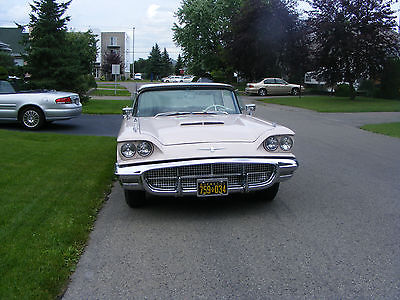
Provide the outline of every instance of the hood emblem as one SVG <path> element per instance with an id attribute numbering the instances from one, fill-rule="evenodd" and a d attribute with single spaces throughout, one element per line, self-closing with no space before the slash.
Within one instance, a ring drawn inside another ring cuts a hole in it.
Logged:
<path id="1" fill-rule="evenodd" d="M 216 151 L 226 149 L 222 147 L 220 148 L 216 148 L 212 146 L 208 148 L 200 148 L 197 150 L 201 150 L 210 151 L 212 153 Z"/>

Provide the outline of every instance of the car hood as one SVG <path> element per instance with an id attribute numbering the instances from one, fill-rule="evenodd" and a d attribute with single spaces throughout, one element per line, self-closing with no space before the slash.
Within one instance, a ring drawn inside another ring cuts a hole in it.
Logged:
<path id="1" fill-rule="evenodd" d="M 272 129 L 277 125 L 245 115 L 236 115 L 182 116 L 166 116 L 139 118 L 139 126 L 141 135 L 149 135 L 155 138 L 163 145 L 174 145 L 196 143 L 231 142 L 253 142 L 261 135 L 267 131 Z"/>

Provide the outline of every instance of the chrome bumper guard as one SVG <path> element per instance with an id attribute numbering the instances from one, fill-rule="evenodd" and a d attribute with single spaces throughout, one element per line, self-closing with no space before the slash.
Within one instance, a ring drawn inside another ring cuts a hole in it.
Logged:
<path id="1" fill-rule="evenodd" d="M 248 184 L 248 175 L 243 173 L 244 179 L 240 186 L 228 186 L 228 193 L 256 191 L 268 188 L 277 182 L 281 182 L 291 178 L 294 172 L 298 167 L 298 161 L 294 158 L 215 158 L 211 159 L 205 159 L 182 161 L 159 163 L 142 165 L 126 166 L 115 164 L 115 175 L 117 175 L 123 188 L 129 190 L 143 190 L 151 194 L 170 196 L 197 195 L 197 188 L 185 189 L 182 188 L 181 177 L 172 178 L 178 182 L 172 190 L 157 189 L 148 184 L 145 177 L 145 173 L 149 171 L 168 168 L 172 168 L 190 166 L 196 166 L 210 164 L 265 164 L 273 166 L 274 170 L 272 175 L 267 181 L 260 184 Z M 224 175 L 197 175 L 196 178 L 219 178 L 224 177 Z"/>

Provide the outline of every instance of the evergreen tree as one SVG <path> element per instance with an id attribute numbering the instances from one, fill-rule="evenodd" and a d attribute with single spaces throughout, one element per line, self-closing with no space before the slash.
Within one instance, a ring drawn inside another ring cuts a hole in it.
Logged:
<path id="1" fill-rule="evenodd" d="M 162 68 L 161 71 L 161 77 L 164 77 L 170 75 L 172 71 L 172 63 L 166 48 L 164 48 L 164 50 L 161 55 Z"/>
<path id="2" fill-rule="evenodd" d="M 68 70 L 66 58 L 67 47 L 66 42 L 67 23 L 71 18 L 64 15 L 71 1 L 58 3 L 54 0 L 35 0 L 31 5 L 30 21 L 29 25 L 32 29 L 29 41 L 29 47 L 27 47 L 27 70 L 32 76 L 32 80 L 38 87 L 58 89 L 62 87 L 62 83 Z"/>
<path id="3" fill-rule="evenodd" d="M 175 67 L 175 75 L 180 75 L 180 70 L 183 69 L 184 66 L 182 58 L 180 54 L 179 53 Z"/>
<path id="4" fill-rule="evenodd" d="M 148 58 L 149 69 L 149 73 L 152 74 L 154 79 L 160 76 L 162 72 L 162 68 L 163 64 L 162 61 L 162 57 L 160 49 L 157 43 L 152 48 L 152 49 Z"/>
<path id="5" fill-rule="evenodd" d="M 96 38 L 90 31 L 83 33 L 68 33 L 66 24 L 70 20 L 70 16 L 64 16 L 71 1 L 59 3 L 55 0 L 35 0 L 31 6 L 30 22 L 29 25 L 32 29 L 29 39 L 26 43 L 27 59 L 27 71 L 32 75 L 31 82 L 34 88 L 43 88 L 73 91 L 80 94 L 81 100 L 86 101 L 85 93 L 90 87 L 95 86 L 95 82 L 91 73 L 92 73 L 97 51 L 96 44 Z"/>

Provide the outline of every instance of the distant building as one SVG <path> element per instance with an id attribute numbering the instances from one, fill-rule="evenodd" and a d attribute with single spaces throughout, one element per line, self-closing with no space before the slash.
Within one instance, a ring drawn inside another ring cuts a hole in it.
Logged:
<path id="1" fill-rule="evenodd" d="M 125 32 L 101 32 L 101 66 L 103 66 L 104 62 L 104 58 L 106 53 L 114 52 L 119 54 L 121 58 L 122 63 L 124 66 L 124 68 L 120 70 L 124 70 L 127 65 L 126 48 L 126 41 L 127 37 Z"/>
<path id="2" fill-rule="evenodd" d="M 24 38 L 27 38 L 28 33 L 24 33 L 23 28 L 13 27 L 0 27 L 0 51 L 5 51 L 11 54 L 14 58 L 16 65 L 20 66 L 24 66 L 24 61 L 23 56 L 26 52 L 23 43 Z"/>

